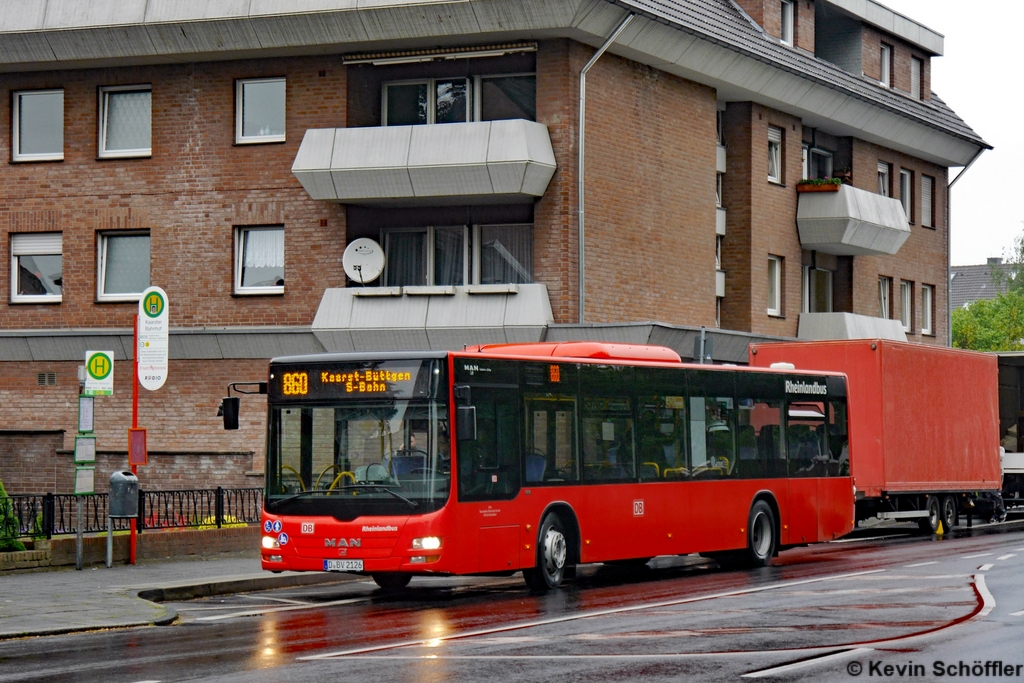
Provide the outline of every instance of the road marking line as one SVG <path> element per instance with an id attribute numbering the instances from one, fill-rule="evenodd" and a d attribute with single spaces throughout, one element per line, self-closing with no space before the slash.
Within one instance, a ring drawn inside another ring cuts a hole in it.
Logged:
<path id="1" fill-rule="evenodd" d="M 978 569 L 980 571 L 987 571 L 993 567 L 994 565 L 990 563 L 989 564 L 985 564 L 981 565 Z"/>
<path id="2" fill-rule="evenodd" d="M 256 616 L 271 613 L 309 609 L 362 602 L 368 602 L 370 598 L 355 598 L 319 603 L 314 603 L 281 607 L 275 607 L 267 609 L 252 609 L 230 614 L 210 616 L 197 618 L 195 621 L 214 621 L 247 616 Z"/>
<path id="3" fill-rule="evenodd" d="M 1009 559 L 1016 556 L 1016 554 L 1015 553 L 1011 553 L 999 557 L 996 559 L 1000 561 Z"/>
<path id="4" fill-rule="evenodd" d="M 241 595 L 237 597 L 257 600 L 262 599 L 289 604 L 300 605 L 308 605 L 313 603 L 290 599 L 270 597 L 269 596 L 247 595 Z"/>
<path id="5" fill-rule="evenodd" d="M 905 568 L 913 568 L 938 564 L 938 561 L 930 561 L 924 562 L 914 564 L 906 565 Z"/>
<path id="6" fill-rule="evenodd" d="M 176 610 L 180 612 L 218 611 L 233 610 L 238 610 L 241 605 L 234 605 L 211 606 L 205 607 L 197 607 L 185 606 L 177 607 Z M 266 605 L 260 605 L 250 606 L 249 609 L 266 608 L 274 608 L 278 606 L 273 604 Z"/>
<path id="7" fill-rule="evenodd" d="M 988 553 L 981 553 L 963 556 L 961 559 L 971 559 L 980 557 L 984 557 L 994 555 L 990 552 Z"/>
<path id="8" fill-rule="evenodd" d="M 1018 549 L 1014 549 L 1013 552 L 1024 552 L 1024 548 L 1020 548 Z"/>
<path id="9" fill-rule="evenodd" d="M 850 657 L 874 651 L 872 648 L 856 648 L 849 650 L 835 653 L 821 657 L 814 658 L 761 670 L 741 675 L 742 678 L 759 678 L 777 675 L 808 666 L 817 665 Z"/>
<path id="10" fill-rule="evenodd" d="M 484 629 L 435 638 L 429 638 L 403 641 L 387 644 L 299 657 L 298 661 L 319 660 L 375 652 L 392 649 L 428 645 L 434 648 L 444 642 L 492 634 L 569 622 L 584 619 L 687 604 L 721 598 L 732 597 L 797 586 L 851 578 L 884 572 L 888 570 L 880 569 L 787 582 L 778 584 L 724 592 L 675 600 L 586 612 L 581 614 L 558 617 Z"/>
<path id="11" fill-rule="evenodd" d="M 983 575 L 975 575 L 974 579 L 976 587 L 983 601 L 983 606 L 981 610 L 973 619 L 979 619 L 984 617 L 991 613 L 995 606 L 995 602 L 994 598 L 988 589 Z"/>

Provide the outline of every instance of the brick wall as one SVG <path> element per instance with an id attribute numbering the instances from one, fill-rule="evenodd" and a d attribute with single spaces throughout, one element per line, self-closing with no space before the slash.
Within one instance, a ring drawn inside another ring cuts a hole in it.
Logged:
<path id="1" fill-rule="evenodd" d="M 97 303 L 97 231 L 129 228 L 151 230 L 151 282 L 168 290 L 174 326 L 310 324 L 324 287 L 344 285 L 341 257 L 345 244 L 344 214 L 340 207 L 311 200 L 289 170 L 306 129 L 345 125 L 345 71 L 335 58 L 313 57 L 13 74 L 4 75 L 0 96 L 9 101 L 12 90 L 63 87 L 65 99 L 65 161 L 8 165 L 0 192 L 0 261 L 9 263 L 9 233 L 60 230 L 64 238 L 63 303 L 0 305 L 0 327 L 40 328 L 130 326 L 136 307 L 134 303 Z M 152 158 L 97 160 L 97 88 L 102 85 L 152 83 Z M 285 292 L 283 296 L 233 297 L 234 226 L 270 223 L 285 225 Z M 240 77 L 287 76 L 287 143 L 234 146 L 234 80 Z M 0 130 L 10 130 L 10 107 L 0 108 Z M 0 158 L 10 158 L 10 136 L 1 135 Z M 0 278 L 0 299 L 9 300 L 9 277 Z"/>
<path id="2" fill-rule="evenodd" d="M 911 226 L 911 235 L 895 256 L 858 256 L 853 259 L 854 280 L 853 299 L 853 313 L 875 316 L 878 311 L 878 275 L 893 277 L 892 318 L 900 319 L 899 281 L 904 280 L 914 283 L 914 306 L 912 331 L 907 333 L 909 341 L 946 345 L 949 324 L 946 282 L 948 272 L 946 206 L 947 169 L 870 143 L 853 140 L 854 186 L 870 192 L 877 192 L 877 165 L 880 160 L 892 165 L 891 175 L 894 198 L 900 198 L 899 174 L 901 167 L 913 171 L 915 221 Z M 922 174 L 934 177 L 934 206 L 935 228 L 926 228 L 921 225 L 920 181 Z M 934 335 L 921 335 L 921 284 L 929 284 L 935 287 Z"/>
<path id="3" fill-rule="evenodd" d="M 880 52 L 881 43 L 885 43 L 893 47 L 892 64 L 892 87 L 908 95 L 911 90 L 911 58 L 915 57 L 923 61 L 922 98 L 928 100 L 931 96 L 930 78 L 931 74 L 930 56 L 921 50 L 890 34 L 883 33 L 875 28 L 865 24 L 862 31 L 862 60 L 864 76 L 880 81 L 881 75 Z"/>
<path id="4" fill-rule="evenodd" d="M 0 479 L 9 495 L 54 492 L 58 491 L 58 482 L 62 486 L 66 486 L 62 478 L 64 474 L 56 451 L 63 449 L 64 435 L 58 431 L 37 433 L 0 433 Z M 74 429 L 73 424 L 67 429 Z"/>

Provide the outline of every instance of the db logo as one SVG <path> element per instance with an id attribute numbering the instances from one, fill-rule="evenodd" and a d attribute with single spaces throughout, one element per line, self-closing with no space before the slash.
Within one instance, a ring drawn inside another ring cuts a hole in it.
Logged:
<path id="1" fill-rule="evenodd" d="M 636 517 L 640 517 L 644 516 L 644 500 L 634 500 L 633 503 L 633 515 Z"/>
<path id="2" fill-rule="evenodd" d="M 307 535 L 315 533 L 315 523 L 309 522 L 302 522 L 301 525 L 301 533 Z"/>

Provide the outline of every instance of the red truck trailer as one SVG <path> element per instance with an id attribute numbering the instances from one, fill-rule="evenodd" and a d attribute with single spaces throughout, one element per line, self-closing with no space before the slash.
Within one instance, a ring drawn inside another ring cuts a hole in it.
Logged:
<path id="1" fill-rule="evenodd" d="M 761 368 L 787 362 L 801 370 L 846 372 L 848 379 L 850 467 L 855 493 L 856 519 L 917 519 L 923 530 L 935 531 L 940 521 L 947 528 L 957 523 L 960 512 L 973 513 L 1000 507 L 1001 469 L 999 443 L 998 371 L 994 355 L 895 341 L 874 339 L 754 344 L 749 349 L 750 364 Z"/>

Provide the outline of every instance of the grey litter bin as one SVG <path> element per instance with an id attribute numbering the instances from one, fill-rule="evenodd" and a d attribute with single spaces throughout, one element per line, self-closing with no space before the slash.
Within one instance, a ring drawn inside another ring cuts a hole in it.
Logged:
<path id="1" fill-rule="evenodd" d="M 136 475 L 129 471 L 116 471 L 110 476 L 109 485 L 109 511 L 108 516 L 112 518 L 131 518 L 138 516 L 139 483 Z"/>

